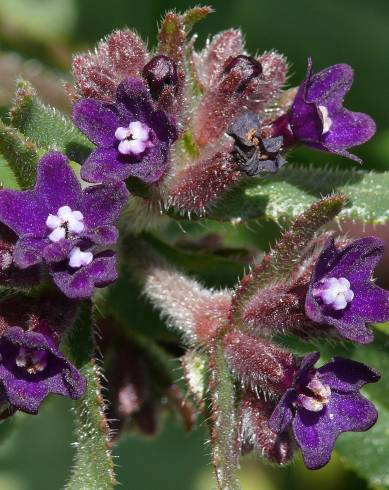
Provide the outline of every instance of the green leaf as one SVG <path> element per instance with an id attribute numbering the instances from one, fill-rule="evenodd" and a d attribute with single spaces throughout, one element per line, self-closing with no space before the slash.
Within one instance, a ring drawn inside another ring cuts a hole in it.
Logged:
<path id="1" fill-rule="evenodd" d="M 343 219 L 359 220 L 367 223 L 384 224 L 389 220 L 389 172 L 377 173 L 346 169 L 304 167 L 288 164 L 277 175 L 259 179 L 251 178 L 244 181 L 238 186 L 226 194 L 209 212 L 208 217 L 212 219 L 242 221 L 266 218 L 282 222 L 296 217 L 305 209 L 323 196 L 336 192 L 346 195 L 349 200 L 349 204 L 342 212 L 339 217 Z"/>
<path id="2" fill-rule="evenodd" d="M 73 124 L 70 120 L 55 109 L 44 105 L 37 95 L 35 88 L 28 81 L 22 80 L 18 80 L 14 104 L 10 112 L 11 118 L 11 124 L 32 141 L 39 147 L 46 150 L 57 150 L 66 154 L 71 160 L 82 163 L 93 149 L 93 145 L 89 141 Z"/>
<path id="3" fill-rule="evenodd" d="M 75 402 L 74 415 L 76 440 L 75 444 L 76 450 L 75 460 L 69 481 L 66 486 L 65 490 L 111 490 L 116 484 L 110 447 L 108 426 L 105 416 L 105 403 L 101 391 L 100 379 L 101 375 L 100 368 L 94 356 L 94 344 L 92 323 L 89 304 L 83 310 L 68 336 L 65 347 L 69 357 L 87 380 L 87 391 L 82 399 Z"/>
<path id="4" fill-rule="evenodd" d="M 18 189 L 19 187 L 18 183 L 12 170 L 6 159 L 0 154 L 0 188 Z"/>
<path id="5" fill-rule="evenodd" d="M 210 349 L 210 357 L 209 364 L 210 376 L 209 389 L 211 400 L 211 431 L 212 459 L 215 470 L 216 479 L 220 490 L 239 490 L 240 486 L 236 476 L 236 472 L 240 453 L 237 442 L 238 440 L 238 404 L 235 395 L 235 389 L 233 380 L 230 372 L 225 360 L 222 347 L 220 340 L 215 340 Z"/>
<path id="6" fill-rule="evenodd" d="M 356 473 L 367 480 L 371 487 L 389 488 L 389 470 L 388 465 L 389 443 L 389 410 L 375 403 L 377 409 L 379 413 L 378 421 L 374 427 L 367 432 L 359 433 L 350 433 L 342 434 L 338 440 L 336 446 L 336 450 L 346 464 L 354 469 Z"/>
<path id="7" fill-rule="evenodd" d="M 334 219 L 341 210 L 345 202 L 345 197 L 341 195 L 334 195 L 314 203 L 305 211 L 301 214 L 275 245 L 268 255 L 265 256 L 260 264 L 255 267 L 247 276 L 245 276 L 236 290 L 235 295 L 233 309 L 234 321 L 239 322 L 242 309 L 247 301 L 259 290 L 269 286 L 272 283 L 288 280 L 298 264 L 300 263 L 302 255 L 318 230 L 324 225 Z"/>
<path id="8" fill-rule="evenodd" d="M 36 168 L 39 157 L 38 149 L 34 143 L 26 138 L 16 129 L 6 125 L 0 119 L 0 152 L 8 165 L 8 168 L 12 170 L 18 184 L 22 188 L 29 188 L 33 186 L 35 182 Z M 8 171 L 7 180 L 12 181 Z"/>

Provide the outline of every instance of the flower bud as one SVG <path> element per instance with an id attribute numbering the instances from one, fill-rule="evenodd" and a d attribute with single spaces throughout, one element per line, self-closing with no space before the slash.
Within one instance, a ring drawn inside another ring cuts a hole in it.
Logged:
<path id="1" fill-rule="evenodd" d="M 292 384 L 296 366 L 295 360 L 293 354 L 281 348 L 268 339 L 258 338 L 242 332 L 235 331 L 227 334 L 223 340 L 225 357 L 230 368 L 239 380 L 256 391 L 258 386 L 263 390 L 276 394 L 281 394 Z"/>
<path id="2" fill-rule="evenodd" d="M 151 59 L 143 68 L 142 75 L 149 85 L 150 91 L 154 99 L 158 99 L 166 87 L 172 87 L 176 91 L 178 87 L 178 77 L 176 63 L 171 59 L 164 55 L 158 55 Z"/>
<path id="3" fill-rule="evenodd" d="M 252 391 L 248 390 L 245 394 L 242 402 L 241 413 L 241 429 L 242 453 L 244 454 L 250 451 L 250 449 L 257 449 L 260 454 L 272 462 L 282 465 L 288 463 L 291 459 L 293 455 L 293 444 L 288 432 L 277 434 L 269 428 L 268 422 L 274 408 L 272 403 L 256 396 Z"/>

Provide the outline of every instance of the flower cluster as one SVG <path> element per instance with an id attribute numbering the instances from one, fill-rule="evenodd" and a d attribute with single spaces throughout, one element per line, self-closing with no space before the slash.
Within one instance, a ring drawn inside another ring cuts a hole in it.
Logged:
<path id="1" fill-rule="evenodd" d="M 167 260 L 186 265 L 187 256 L 160 242 L 168 227 L 157 237 L 142 232 L 168 221 L 207 213 L 223 194 L 243 179 L 269 177 L 287 164 L 287 151 L 299 144 L 361 162 L 347 150 L 372 138 L 376 126 L 369 116 L 344 109 L 343 100 L 354 80 L 351 67 L 340 63 L 314 74 L 310 59 L 306 77 L 296 89 L 284 91 L 289 66 L 283 56 L 272 51 L 254 57 L 247 52 L 241 32 L 231 29 L 215 35 L 200 52 L 187 37 L 190 27 L 211 9 L 197 7 L 184 14 L 169 12 L 161 23 L 157 48 L 149 52 L 141 39 L 131 30 L 116 31 L 99 43 L 94 52 L 74 56 L 72 69 L 75 85 L 66 87 L 72 103 L 71 119 L 63 119 L 37 102 L 32 122 L 24 123 L 24 101 L 11 111 L 12 127 L 7 129 L 7 146 L 17 141 L 16 162 L 20 188 L 0 190 L 0 419 L 19 411 L 35 414 L 50 392 L 77 400 L 86 393 L 86 379 L 64 354 L 63 342 L 90 305 L 102 334 L 99 347 L 105 358 L 111 429 L 134 427 L 151 436 L 157 431 L 160 412 L 168 406 L 178 412 L 189 430 L 193 425 L 196 411 L 205 410 L 210 420 L 215 466 L 224 458 L 229 464 L 253 449 L 280 466 L 290 461 L 299 447 L 307 468 L 317 469 L 328 463 L 338 435 L 346 431 L 367 431 L 377 420 L 376 408 L 359 391 L 364 385 L 379 381 L 379 372 L 355 360 L 322 354 L 326 362 L 315 368 L 321 354 L 313 351 L 302 357 L 289 350 L 284 334 L 293 334 L 298 339 L 320 338 L 366 344 L 373 341 L 371 324 L 389 321 L 389 293 L 374 283 L 372 275 L 384 252 L 384 242 L 372 236 L 354 240 L 318 231 L 340 212 L 346 198 L 337 194 L 317 202 L 301 215 L 270 252 L 232 289 L 217 291 L 206 288 L 168 264 Z M 145 321 L 158 322 L 143 302 L 145 296 L 183 336 L 188 351 L 156 327 L 148 338 Z M 39 123 L 56 120 L 55 140 L 43 148 L 29 126 Z M 169 369 L 171 357 L 181 356 L 191 400 L 182 393 Z M 216 235 L 200 245 L 210 251 L 222 234 L 218 226 Z M 93 346 L 88 344 L 88 356 L 93 357 Z M 189 267 L 200 264 L 196 255 Z M 205 260 L 199 267 L 212 269 Z M 92 359 L 94 375 L 99 371 Z M 27 96 L 19 91 L 16 100 Z M 222 449 L 230 453 L 219 458 Z M 46 111 L 41 119 L 35 113 Z"/>
<path id="2" fill-rule="evenodd" d="M 179 329 L 194 348 L 214 345 L 215 339 L 220 339 L 225 360 L 234 378 L 238 381 L 236 398 L 241 400 L 236 438 L 242 455 L 254 449 L 274 463 L 283 464 L 290 462 L 297 444 L 309 469 L 317 469 L 328 463 L 337 438 L 343 432 L 367 431 L 377 421 L 377 412 L 373 404 L 358 392 L 365 384 L 378 382 L 380 376 L 377 371 L 355 360 L 336 357 L 318 368 L 314 366 L 320 356 L 320 352 L 312 352 L 302 358 L 295 355 L 273 339 L 273 335 L 289 332 L 304 339 L 315 337 L 337 339 L 363 344 L 374 341 L 369 324 L 389 321 L 389 292 L 373 283 L 372 274 L 384 251 L 382 241 L 374 237 L 351 240 L 323 235 L 313 239 L 309 247 L 310 255 L 303 254 L 297 262 L 291 265 L 289 274 L 280 283 L 275 266 L 270 282 L 265 287 L 260 284 L 280 249 L 288 258 L 294 245 L 288 242 L 299 227 L 309 226 L 304 214 L 280 242 L 272 257 L 268 256 L 245 277 L 235 289 L 218 293 L 207 290 L 177 271 L 160 265 L 150 271 L 146 281 L 145 291 L 150 300 L 169 320 L 170 325 Z M 184 357 L 184 370 L 190 370 Z M 209 353 L 212 360 L 213 351 L 211 346 Z"/>

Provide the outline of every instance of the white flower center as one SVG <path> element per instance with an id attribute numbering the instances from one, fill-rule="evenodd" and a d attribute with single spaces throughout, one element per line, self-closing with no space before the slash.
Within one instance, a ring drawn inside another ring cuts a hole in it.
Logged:
<path id="1" fill-rule="evenodd" d="M 48 361 L 48 356 L 47 352 L 39 350 L 32 349 L 21 347 L 19 349 L 18 355 L 15 360 L 16 364 L 19 368 L 25 368 L 29 374 L 36 374 L 37 372 L 41 372 L 46 368 Z"/>
<path id="2" fill-rule="evenodd" d="M 74 247 L 71 251 L 68 256 L 69 262 L 69 266 L 73 268 L 79 268 L 83 266 L 87 265 L 91 263 L 93 259 L 93 255 L 90 251 L 84 252 L 78 247 Z"/>
<path id="3" fill-rule="evenodd" d="M 118 149 L 121 154 L 128 155 L 139 155 L 149 148 L 153 146 L 153 144 L 150 140 L 151 130 L 149 126 L 139 121 L 135 121 L 130 123 L 127 128 L 122 127 L 118 127 L 115 132 L 116 139 L 120 141 Z"/>
<path id="4" fill-rule="evenodd" d="M 0 271 L 4 271 L 8 270 L 11 266 L 13 262 L 13 260 L 12 253 L 11 253 L 7 251 L 2 251 L 4 252 L 0 253 Z"/>
<path id="5" fill-rule="evenodd" d="M 330 129 L 332 125 L 332 120 L 328 115 L 328 109 L 324 106 L 318 106 L 318 108 L 322 116 L 323 124 L 323 129 L 322 134 L 323 134 L 327 133 Z"/>
<path id="6" fill-rule="evenodd" d="M 313 292 L 313 296 L 321 298 L 324 304 L 332 308 L 337 311 L 345 309 L 348 303 L 352 301 L 354 297 L 354 293 L 351 289 L 350 281 L 343 277 L 339 278 L 331 277 L 321 281 L 318 287 L 314 288 Z"/>
<path id="7" fill-rule="evenodd" d="M 60 207 L 56 215 L 50 214 L 46 220 L 46 224 L 49 229 L 53 230 L 48 237 L 52 242 L 57 242 L 63 239 L 67 239 L 71 235 L 76 235 L 82 232 L 85 227 L 83 222 L 84 218 L 83 214 L 79 211 L 73 211 L 69 206 L 65 205 L 65 206 Z"/>
<path id="8" fill-rule="evenodd" d="M 303 391 L 304 392 L 298 394 L 297 403 L 302 406 L 307 410 L 314 412 L 318 412 L 322 410 L 329 402 L 331 395 L 331 391 L 330 387 L 322 382 L 317 374 L 312 377 L 312 378 L 306 386 Z"/>

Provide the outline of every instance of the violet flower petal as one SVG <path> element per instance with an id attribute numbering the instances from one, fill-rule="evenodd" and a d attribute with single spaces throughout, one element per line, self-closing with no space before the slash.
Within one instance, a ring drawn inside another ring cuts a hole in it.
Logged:
<path id="1" fill-rule="evenodd" d="M 34 265 L 39 264 L 42 260 L 43 253 L 45 248 L 47 244 L 47 240 L 39 238 L 25 237 L 26 238 L 21 238 L 16 242 L 14 250 L 13 255 L 14 262 L 17 267 L 21 269 L 25 269 Z"/>
<path id="2" fill-rule="evenodd" d="M 359 158 L 349 153 L 346 149 L 361 144 L 367 141 L 375 134 L 376 128 L 374 121 L 367 114 L 352 112 L 342 107 L 345 96 L 352 86 L 353 78 L 353 70 L 349 65 L 343 64 L 334 65 L 321 71 L 317 74 L 313 74 L 311 58 L 309 59 L 306 77 L 300 86 L 288 116 L 289 123 L 295 139 L 316 149 L 333 153 L 361 162 Z"/>
<path id="3" fill-rule="evenodd" d="M 380 374 L 375 370 L 362 363 L 348 359 L 338 357 L 334 357 L 330 362 L 324 365 L 317 370 L 320 374 L 320 381 L 338 391 L 349 392 L 356 392 L 366 384 L 376 382 L 380 379 Z"/>
<path id="4" fill-rule="evenodd" d="M 119 235 L 118 229 L 112 225 L 104 225 L 96 228 L 89 232 L 82 233 L 82 237 L 89 240 L 97 245 L 102 245 L 106 246 L 115 244 L 118 241 Z"/>
<path id="5" fill-rule="evenodd" d="M 119 105 L 118 108 L 119 113 L 123 113 L 123 107 L 124 111 L 129 113 L 133 119 L 145 122 L 144 119 L 145 114 L 150 114 L 153 110 L 152 99 L 150 94 L 143 82 L 134 78 L 127 78 L 120 83 L 117 89 L 116 100 Z"/>
<path id="6" fill-rule="evenodd" d="M 109 105 L 93 99 L 82 99 L 74 104 L 73 108 L 72 117 L 75 124 L 95 145 L 106 147 L 112 146 L 117 143 L 115 136 L 115 132 L 118 127 L 121 126 L 117 115 Z"/>
<path id="7" fill-rule="evenodd" d="M 81 177 L 88 182 L 116 182 L 125 180 L 131 176 L 137 177 L 148 183 L 152 183 L 158 181 L 165 172 L 167 164 L 167 147 L 161 144 L 147 150 L 147 154 L 142 159 L 130 158 L 119 154 L 115 148 L 99 148 L 92 152 L 83 165 L 81 169 Z"/>
<path id="8" fill-rule="evenodd" d="M 116 262 L 116 258 L 114 254 L 109 252 L 104 253 L 96 256 L 90 264 L 82 267 L 74 272 L 70 270 L 66 265 L 60 264 L 51 268 L 50 273 L 57 287 L 68 297 L 74 299 L 80 299 L 89 298 L 92 294 L 95 287 L 103 287 L 115 281 L 118 276 Z"/>
<path id="9" fill-rule="evenodd" d="M 77 209 L 81 196 L 81 186 L 69 164 L 67 157 L 59 152 L 52 151 L 44 155 L 38 164 L 36 185 L 34 190 L 36 198 L 42 202 L 42 206 L 46 211 L 45 221 L 49 213 L 56 214 L 59 208 L 64 205 L 68 205 L 73 209 Z"/>
<path id="10" fill-rule="evenodd" d="M 0 190 L 0 221 L 6 225 L 19 235 L 27 235 L 44 236 L 46 231 L 46 226 L 45 221 L 48 215 L 47 211 L 36 198 L 34 191 L 24 191 Z"/>
<path id="11" fill-rule="evenodd" d="M 302 452 L 304 463 L 309 469 L 319 469 L 328 463 L 337 438 L 342 432 L 351 431 L 355 432 L 368 430 L 377 420 L 377 413 L 372 403 L 357 393 L 339 393 L 333 391 L 328 405 L 321 412 L 312 412 L 300 407 L 297 411 L 295 418 L 292 425 L 294 436 L 299 447 Z"/>
<path id="12" fill-rule="evenodd" d="M 270 429 L 275 432 L 280 434 L 284 432 L 289 426 L 293 419 L 292 403 L 296 398 L 296 394 L 294 389 L 290 387 L 284 394 L 281 398 L 274 410 L 269 420 L 268 424 Z"/>
<path id="13" fill-rule="evenodd" d="M 127 201 L 129 194 L 124 182 L 113 185 L 99 185 L 88 187 L 83 191 L 80 209 L 84 217 L 84 222 L 88 230 L 111 224 L 117 220 L 123 207 Z"/>
<path id="14" fill-rule="evenodd" d="M 43 252 L 43 257 L 47 263 L 60 262 L 68 257 L 69 254 L 74 246 L 73 240 L 61 240 L 58 242 L 51 243 L 46 246 Z"/>

